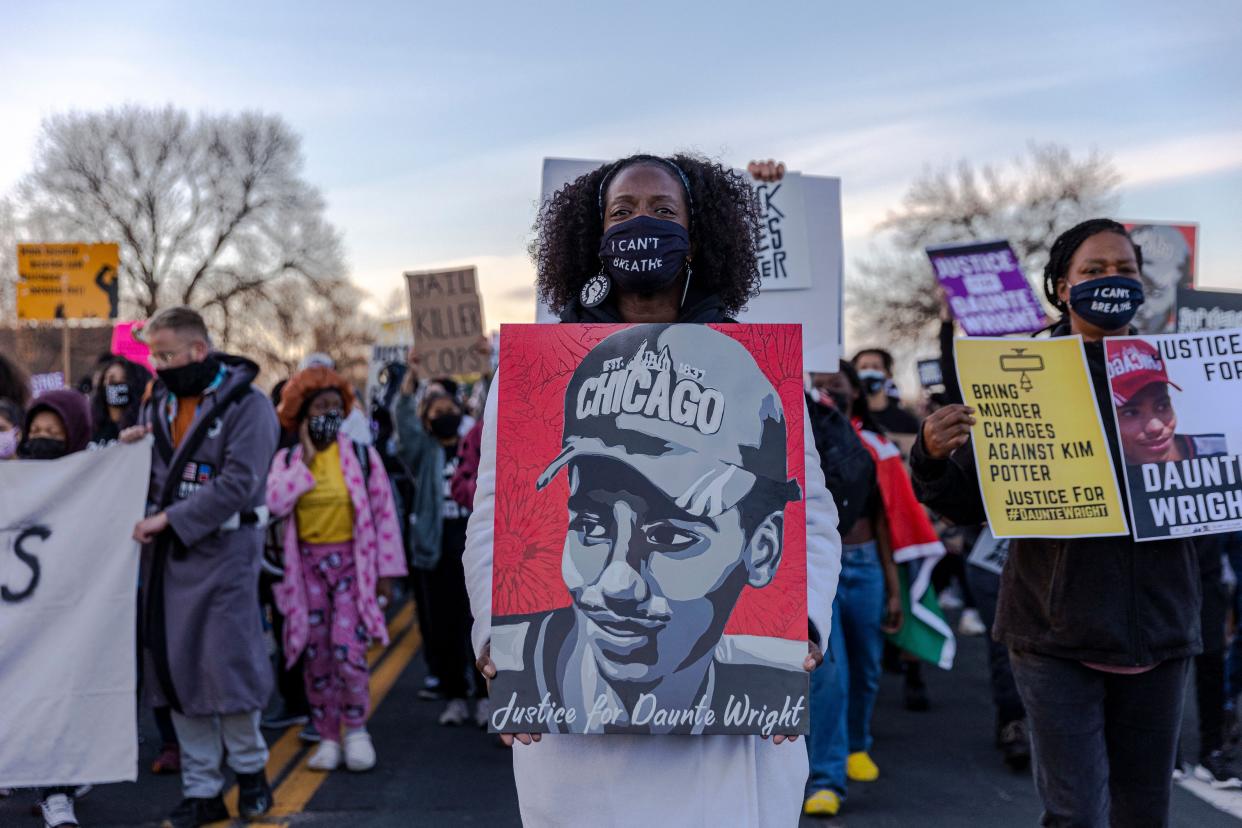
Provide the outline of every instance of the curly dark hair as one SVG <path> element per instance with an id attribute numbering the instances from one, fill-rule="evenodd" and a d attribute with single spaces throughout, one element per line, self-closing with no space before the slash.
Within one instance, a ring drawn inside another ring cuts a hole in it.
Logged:
<path id="1" fill-rule="evenodd" d="M 684 172 L 690 188 L 690 234 L 695 286 L 719 297 L 729 315 L 736 315 L 758 291 L 760 280 L 755 251 L 761 237 L 758 201 L 748 181 L 740 174 L 698 155 L 678 154 L 667 158 Z M 599 246 L 604 228 L 599 202 L 601 182 L 627 167 L 644 163 L 669 169 L 664 161 L 649 155 L 634 155 L 602 166 L 557 190 L 542 206 L 534 226 L 535 236 L 528 249 L 536 267 L 538 294 L 557 313 L 574 304 L 585 281 L 600 271 Z"/>
<path id="2" fill-rule="evenodd" d="M 1143 262 L 1141 247 L 1133 241 L 1124 225 L 1109 218 L 1097 218 L 1084 221 L 1070 228 L 1057 237 L 1051 248 L 1043 276 L 1043 287 L 1045 296 L 1050 303 L 1064 314 L 1068 312 L 1066 305 L 1057 295 L 1057 288 L 1060 281 L 1067 277 L 1071 261 L 1078 248 L 1089 238 L 1100 233 L 1110 233 L 1118 235 L 1129 241 L 1134 250 L 1137 264 L 1141 272 Z"/>

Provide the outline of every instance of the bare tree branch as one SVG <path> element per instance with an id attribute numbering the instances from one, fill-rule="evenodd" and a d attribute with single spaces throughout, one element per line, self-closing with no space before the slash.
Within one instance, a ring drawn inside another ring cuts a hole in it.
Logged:
<path id="1" fill-rule="evenodd" d="M 927 171 L 912 183 L 900 206 L 879 225 L 880 242 L 870 258 L 855 262 L 858 276 L 846 286 L 854 324 L 892 342 L 912 345 L 931 342 L 940 308 L 940 289 L 923 250 L 939 244 L 1008 238 L 1030 278 L 1042 273 L 1050 245 L 1059 233 L 1089 216 L 1105 214 L 1115 206 L 1115 191 L 1121 179 L 1109 160 L 1095 151 L 1077 159 L 1066 148 L 1053 144 L 1032 144 L 1027 154 L 1003 169 L 988 165 L 977 170 L 964 160 L 950 168 Z"/>
<path id="2" fill-rule="evenodd" d="M 162 306 L 178 302 L 203 308 L 222 345 L 248 351 L 285 368 L 295 364 L 304 350 L 342 335 L 341 347 L 356 347 L 356 328 L 369 329 L 369 321 L 359 309 L 361 297 L 349 283 L 339 234 L 325 219 L 322 195 L 303 179 L 300 140 L 279 117 L 253 112 L 192 118 L 176 108 L 150 109 L 133 106 L 93 113 L 74 112 L 50 117 L 43 125 L 33 169 L 21 183 L 8 214 L 16 236 L 41 240 L 119 241 L 122 248 L 122 314 L 146 318 Z M 0 285 L 0 308 L 11 291 L 11 281 Z M 7 214 L 0 209 L 0 232 Z"/>

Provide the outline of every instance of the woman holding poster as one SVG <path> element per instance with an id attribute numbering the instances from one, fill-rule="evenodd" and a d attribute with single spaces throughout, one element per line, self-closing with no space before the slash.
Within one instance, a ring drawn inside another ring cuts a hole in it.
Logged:
<path id="1" fill-rule="evenodd" d="M 1130 536 L 1063 539 L 1013 539 L 1002 578 L 994 635 L 1010 649 L 1013 673 L 1030 721 L 1037 784 L 1045 810 L 1043 825 L 1166 825 L 1185 681 L 1190 659 L 1202 649 L 1199 622 L 1201 594 L 1196 555 L 1189 541 L 1170 539 L 1138 544 Z M 1081 335 L 1099 411 L 1112 407 L 1104 345 L 1107 338 L 1127 335 L 1142 299 L 1141 252 L 1118 222 L 1096 218 L 1067 230 L 1053 244 L 1044 276 L 1045 295 L 1063 314 L 1052 336 Z M 970 438 L 974 410 L 953 404 L 926 418 L 911 458 L 916 488 L 923 502 L 961 524 L 986 520 Z M 1115 472 L 1125 467 L 1113 418 L 1102 418 Z M 1147 448 L 1161 452 L 1176 443 L 1168 423 L 1169 435 L 1152 435 Z M 1135 376 L 1135 385 L 1153 387 L 1151 370 Z"/>
<path id="2" fill-rule="evenodd" d="M 541 208 L 534 250 L 540 295 L 570 323 L 727 323 L 757 290 L 759 282 L 755 253 L 759 217 L 748 181 L 721 166 L 693 156 L 658 157 L 640 154 L 605 165 L 562 188 Z M 766 741 L 753 736 L 595 735 L 518 735 L 513 746 L 514 770 L 523 821 L 529 825 L 698 824 L 784 826 L 797 823 L 808 769 L 806 748 L 776 736 Z M 481 672 L 492 679 L 498 671 L 489 654 L 492 625 L 493 519 L 496 511 L 497 381 L 488 397 L 477 490 L 464 559 L 475 623 L 473 638 Z M 840 559 L 836 509 L 825 485 L 812 440 L 805 443 L 807 586 L 811 642 L 803 666 L 809 672 L 822 660 L 819 649 L 828 637 Z M 751 169 L 772 178 L 780 177 L 776 164 Z M 665 254 L 654 258 L 642 249 L 654 245 Z M 811 433 L 803 411 L 805 433 Z"/>

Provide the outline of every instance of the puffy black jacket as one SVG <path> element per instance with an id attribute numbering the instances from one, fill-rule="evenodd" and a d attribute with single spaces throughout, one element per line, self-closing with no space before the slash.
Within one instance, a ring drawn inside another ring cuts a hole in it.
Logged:
<path id="1" fill-rule="evenodd" d="M 1175 539 L 1138 543 L 1126 536 L 1071 539 L 1014 539 L 1003 574 L 993 636 L 1014 650 L 1120 666 L 1140 666 L 1196 654 L 1202 651 L 1200 628 L 1201 589 L 1197 555 L 1191 541 Z M 921 502 L 959 524 L 972 524 L 986 521 L 971 443 L 966 444 L 945 461 L 928 458 L 920 434 L 911 456 L 914 487 Z M 1087 363 L 1101 413 L 1111 411 L 1102 343 L 1085 343 Z M 1121 467 L 1119 445 L 1112 416 L 1102 417 L 1115 469 Z M 1068 333 L 1062 326 L 1053 335 Z"/>

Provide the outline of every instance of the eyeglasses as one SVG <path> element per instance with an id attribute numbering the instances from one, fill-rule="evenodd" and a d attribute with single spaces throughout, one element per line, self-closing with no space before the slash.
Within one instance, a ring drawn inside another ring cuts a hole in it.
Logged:
<path id="1" fill-rule="evenodd" d="M 153 365 L 158 368 L 163 367 L 167 367 L 182 354 L 187 352 L 191 346 L 188 346 L 174 351 L 158 352 L 151 352 L 150 359 Z"/>

